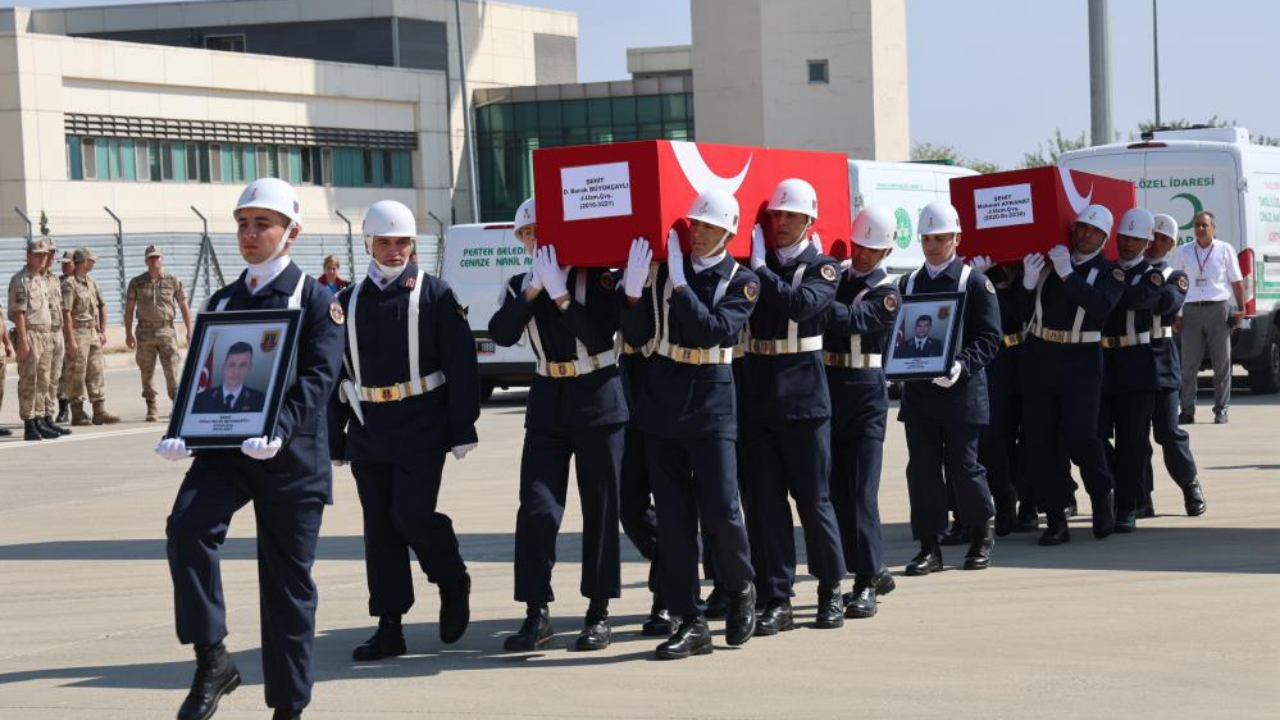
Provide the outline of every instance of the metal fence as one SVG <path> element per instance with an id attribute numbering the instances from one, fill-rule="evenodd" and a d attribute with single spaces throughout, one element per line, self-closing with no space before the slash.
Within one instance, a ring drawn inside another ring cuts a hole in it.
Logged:
<path id="1" fill-rule="evenodd" d="M 91 276 L 100 284 L 108 310 L 108 323 L 121 323 L 124 306 L 123 298 L 129 279 L 145 271 L 145 247 L 153 244 L 161 247 L 165 256 L 165 269 L 183 282 L 193 309 L 199 309 L 211 293 L 220 287 L 216 273 L 202 273 L 200 278 L 194 278 L 202 237 L 200 233 L 125 234 L 122 238 L 112 235 L 55 236 L 59 258 L 63 252 L 81 247 L 89 247 L 99 256 Z M 324 257 L 335 254 L 341 261 L 341 276 L 349 280 L 359 280 L 364 277 L 369 258 L 361 238 L 350 239 L 345 235 L 311 235 L 303 234 L 291 249 L 291 258 L 309 275 L 320 276 Z M 8 282 L 25 264 L 25 238 L 0 238 L 0 296 L 7 303 Z M 210 239 L 226 281 L 231 283 L 244 268 L 234 234 L 211 234 Z M 420 266 L 429 273 L 438 273 L 440 239 L 433 234 L 417 237 Z M 55 275 L 61 272 L 55 262 Z"/>

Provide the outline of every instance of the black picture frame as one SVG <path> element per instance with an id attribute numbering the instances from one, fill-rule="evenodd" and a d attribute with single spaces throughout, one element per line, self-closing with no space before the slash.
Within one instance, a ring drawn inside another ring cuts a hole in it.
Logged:
<path id="1" fill-rule="evenodd" d="M 958 352 L 966 294 L 961 292 L 949 292 L 902 296 L 900 309 L 886 347 L 882 365 L 887 379 L 897 381 L 929 380 L 948 375 Z M 923 350 L 918 350 L 910 340 L 916 338 L 916 325 L 925 317 L 929 317 L 928 328 Z"/>
<path id="2" fill-rule="evenodd" d="M 201 312 L 197 316 L 166 434 L 167 438 L 182 438 L 190 449 L 239 448 L 244 440 L 253 437 L 274 437 L 282 400 L 295 368 L 302 313 L 300 309 L 270 309 L 264 310 Z M 224 395 L 227 375 L 240 379 L 235 390 Z"/>

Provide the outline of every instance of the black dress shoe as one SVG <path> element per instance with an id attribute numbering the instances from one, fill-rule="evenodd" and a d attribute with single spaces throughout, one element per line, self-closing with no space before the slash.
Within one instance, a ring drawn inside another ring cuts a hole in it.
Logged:
<path id="1" fill-rule="evenodd" d="M 1135 513 L 1136 519 L 1148 519 L 1156 517 L 1152 497 L 1150 493 L 1145 493 L 1143 498 L 1136 509 Z"/>
<path id="2" fill-rule="evenodd" d="M 509 651 L 519 651 L 528 652 L 549 648 L 554 642 L 554 632 L 548 608 L 544 605 L 530 605 L 527 610 L 526 619 L 517 633 L 506 638 L 504 642 L 504 650 Z"/>
<path id="3" fill-rule="evenodd" d="M 354 649 L 352 653 L 353 660 L 360 662 L 366 662 L 403 655 L 407 650 L 400 615 L 387 615 L 380 618 L 377 630 L 368 640 Z"/>
<path id="4" fill-rule="evenodd" d="M 968 570 L 981 570 L 989 567 L 994 544 L 994 540 L 991 536 L 991 531 L 985 523 L 973 531 L 969 547 L 964 560 L 963 569 Z"/>
<path id="5" fill-rule="evenodd" d="M 439 623 L 438 630 L 441 641 L 446 644 L 456 643 L 465 633 L 469 624 L 470 616 L 469 596 L 471 589 L 471 579 L 469 575 L 464 573 L 462 582 L 458 585 L 450 588 L 440 587 L 439 592 L 441 601 L 439 613 Z"/>
<path id="6" fill-rule="evenodd" d="M 1193 517 L 1203 515 L 1207 509 L 1207 504 L 1204 496 L 1202 487 L 1197 477 L 1185 486 L 1181 488 L 1183 493 L 1185 510 L 1187 515 Z"/>
<path id="7" fill-rule="evenodd" d="M 13 433 L 7 428 L 0 428 L 0 437 L 11 437 Z"/>
<path id="8" fill-rule="evenodd" d="M 656 657 L 661 660 L 685 659 L 693 655 L 703 655 L 713 653 L 712 636 L 705 615 L 689 615 L 683 617 L 677 630 L 669 639 L 660 644 L 656 650 Z"/>
<path id="9" fill-rule="evenodd" d="M 852 592 L 844 596 L 845 604 L 844 613 L 846 618 L 855 619 L 863 619 L 873 617 L 877 610 L 877 593 L 876 582 L 877 576 L 861 576 L 855 576 L 855 582 Z"/>
<path id="10" fill-rule="evenodd" d="M 671 617 L 660 595 L 655 593 L 653 597 L 653 602 L 650 613 L 642 625 L 641 632 L 643 636 L 651 637 L 668 636 L 672 634 L 674 630 Z"/>
<path id="11" fill-rule="evenodd" d="M 889 595 L 896 587 L 896 582 L 891 572 L 886 568 L 882 567 L 878 572 L 872 575 L 855 576 L 855 586 L 853 590 L 842 595 L 842 603 L 846 608 L 855 601 L 859 593 L 858 588 L 858 577 L 866 578 L 866 582 L 871 584 L 877 595 Z M 846 612 L 846 617 L 850 616 Z"/>
<path id="12" fill-rule="evenodd" d="M 722 619 L 726 617 L 728 611 L 727 606 L 726 593 L 723 587 L 717 582 L 703 604 L 703 616 L 708 619 Z"/>
<path id="13" fill-rule="evenodd" d="M 1033 532 L 1039 528 L 1039 520 L 1036 508 L 1033 503 L 1024 500 L 1020 503 L 1013 531 L 1018 533 Z"/>
<path id="14" fill-rule="evenodd" d="M 995 508 L 995 533 L 997 537 L 1005 537 L 1011 533 L 1016 523 L 1016 512 L 1017 508 L 1016 497 L 1012 492 L 994 496 Z"/>
<path id="15" fill-rule="evenodd" d="M 739 646 L 745 643 L 758 632 L 758 623 L 755 611 L 757 599 L 757 593 L 754 584 L 748 584 L 747 588 L 739 592 L 726 593 L 726 642 L 732 646 Z"/>
<path id="16" fill-rule="evenodd" d="M 1136 510 L 1121 509 L 1117 511 L 1114 520 L 1113 532 L 1117 534 L 1130 534 L 1136 532 L 1136 526 L 1137 514 Z"/>
<path id="17" fill-rule="evenodd" d="M 611 640 L 611 627 L 608 615 L 608 606 L 607 601 L 592 601 L 585 616 L 583 629 L 575 641 L 574 650 L 584 652 L 603 650 L 609 647 Z"/>
<path id="18" fill-rule="evenodd" d="M 1178 417 L 1178 421 L 1179 425 L 1195 424 L 1194 413 L 1181 412 Z"/>
<path id="19" fill-rule="evenodd" d="M 1114 490 L 1112 490 L 1091 498 L 1092 512 L 1092 529 L 1094 537 L 1098 539 L 1103 539 L 1109 536 L 1114 530 L 1116 522 L 1115 515 L 1115 497 Z"/>
<path id="20" fill-rule="evenodd" d="M 24 420 L 24 432 L 23 437 L 24 441 L 44 441 L 44 436 L 37 428 L 34 420 Z"/>
<path id="21" fill-rule="evenodd" d="M 909 576 L 922 576 L 941 571 L 943 567 L 943 562 L 940 544 L 936 540 L 930 539 L 921 541 L 921 549 L 906 567 L 905 574 Z"/>
<path id="22" fill-rule="evenodd" d="M 206 720 L 215 714 L 221 697 L 234 691 L 241 684 L 241 677 L 235 664 L 222 642 L 211 645 L 196 646 L 197 667 L 190 691 L 177 713 L 177 720 Z"/>
<path id="23" fill-rule="evenodd" d="M 814 627 L 818 629 L 835 629 L 844 626 L 844 609 L 841 588 L 838 583 L 833 585 L 819 585 L 817 606 L 815 623 Z"/>
<path id="24" fill-rule="evenodd" d="M 273 713 L 273 720 L 301 720 L 302 716 L 302 711 L 279 709 L 275 709 Z"/>
<path id="25" fill-rule="evenodd" d="M 1042 546 L 1055 546 L 1070 542 L 1070 532 L 1065 513 L 1059 510 L 1046 512 L 1046 528 L 1038 539 L 1038 544 Z"/>
<path id="26" fill-rule="evenodd" d="M 755 634 L 761 636 L 771 636 L 794 629 L 793 610 L 789 599 L 771 599 L 767 604 L 765 609 L 756 622 Z"/>
<path id="27" fill-rule="evenodd" d="M 944 546 L 956 546 L 969 543 L 970 531 L 956 519 L 943 534 L 940 540 L 940 544 Z"/>

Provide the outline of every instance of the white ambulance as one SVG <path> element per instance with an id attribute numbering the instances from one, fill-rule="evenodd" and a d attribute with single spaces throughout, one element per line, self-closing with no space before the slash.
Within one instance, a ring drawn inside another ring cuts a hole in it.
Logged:
<path id="1" fill-rule="evenodd" d="M 976 171 L 960 166 L 923 162 L 888 162 L 850 159 L 848 163 L 851 198 L 851 214 L 854 218 L 862 208 L 872 204 L 892 209 L 898 224 L 896 240 L 898 246 L 885 262 L 890 274 L 901 274 L 915 270 L 925 262 L 915 227 L 921 208 L 933 201 L 950 202 L 950 182 L 951 178 L 977 175 Z"/>
<path id="2" fill-rule="evenodd" d="M 450 285 L 462 306 L 466 306 L 478 356 L 482 398 L 487 400 L 496 388 L 522 387 L 530 384 L 535 373 L 535 357 L 526 338 L 510 348 L 496 346 L 488 331 L 488 322 L 498 308 L 508 280 L 530 268 L 532 262 L 515 236 L 512 223 L 492 223 L 488 224 L 467 224 L 451 226 L 446 230 L 439 276 Z"/>
<path id="3" fill-rule="evenodd" d="M 1137 203 L 1152 212 L 1171 214 L 1179 224 L 1179 244 L 1193 242 L 1192 216 L 1203 209 L 1215 213 L 1217 237 L 1235 246 L 1245 281 L 1246 313 L 1250 319 L 1233 338 L 1233 362 L 1247 369 L 1251 389 L 1262 394 L 1280 391 L 1280 263 L 1280 148 L 1252 144 L 1246 128 L 1202 128 L 1159 130 L 1144 136 L 1141 142 L 1105 145 L 1064 153 L 1059 159 L 1059 166 L 1132 181 L 1137 185 Z"/>

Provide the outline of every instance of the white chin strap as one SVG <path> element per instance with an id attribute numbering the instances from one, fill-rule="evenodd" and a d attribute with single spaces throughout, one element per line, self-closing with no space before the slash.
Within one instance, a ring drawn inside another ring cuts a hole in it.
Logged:
<path id="1" fill-rule="evenodd" d="M 285 229 L 280 239 L 273 250 L 270 256 L 260 265 L 264 265 L 275 260 L 283 254 L 290 236 L 297 224 L 291 220 Z"/>

